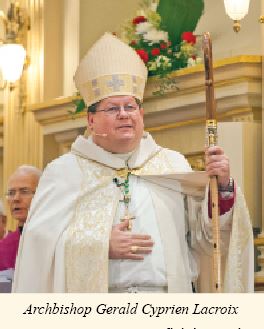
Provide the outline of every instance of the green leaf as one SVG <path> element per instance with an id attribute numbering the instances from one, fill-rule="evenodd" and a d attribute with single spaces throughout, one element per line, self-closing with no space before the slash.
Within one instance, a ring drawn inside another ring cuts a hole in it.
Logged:
<path id="1" fill-rule="evenodd" d="M 203 13 L 204 7 L 204 0 L 160 0 L 157 10 L 161 17 L 161 29 L 168 31 L 169 37 L 171 41 L 173 46 L 181 42 L 181 36 L 182 32 L 189 31 L 194 31 L 200 18 Z"/>
<path id="2" fill-rule="evenodd" d="M 86 106 L 83 99 L 77 99 L 73 100 L 73 102 L 75 106 L 75 110 L 74 112 L 72 111 L 69 112 L 74 115 L 75 114 L 77 114 L 83 112 L 85 110 Z"/>

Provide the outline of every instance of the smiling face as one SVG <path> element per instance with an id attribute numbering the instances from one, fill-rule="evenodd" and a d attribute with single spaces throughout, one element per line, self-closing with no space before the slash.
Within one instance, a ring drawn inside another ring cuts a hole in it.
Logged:
<path id="1" fill-rule="evenodd" d="M 11 214 L 19 222 L 19 226 L 23 226 L 24 222 L 26 221 L 31 202 L 38 183 L 39 177 L 33 174 L 27 173 L 14 173 L 10 178 L 8 184 L 8 192 L 11 195 L 7 199 Z"/>
<path id="2" fill-rule="evenodd" d="M 101 101 L 97 107 L 96 112 L 88 114 L 88 123 L 93 135 L 93 141 L 106 150 L 115 153 L 126 153 L 134 150 L 139 144 L 142 137 L 144 127 L 143 118 L 143 110 L 137 103 L 133 96 L 112 96 Z M 119 111 L 112 111 L 109 109 L 119 108 L 120 107 Z M 135 108 L 135 111 L 125 111 L 130 108 Z"/>

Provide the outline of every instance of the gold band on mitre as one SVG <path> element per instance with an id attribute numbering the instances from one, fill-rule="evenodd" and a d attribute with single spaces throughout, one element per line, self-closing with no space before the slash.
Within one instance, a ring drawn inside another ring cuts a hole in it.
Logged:
<path id="1" fill-rule="evenodd" d="M 132 75 L 124 74 L 114 74 L 110 75 L 102 76 L 87 82 L 84 84 L 84 88 L 86 88 L 87 92 L 86 103 L 92 104 L 110 96 L 127 95 L 131 95 L 142 101 L 144 92 L 145 81 L 142 77 Z"/>
<path id="2" fill-rule="evenodd" d="M 141 101 L 143 100 L 144 89 L 147 78 L 147 68 L 135 50 L 111 34 L 110 33 L 106 33 L 91 47 L 85 56 L 81 61 L 76 71 L 74 78 L 76 86 L 84 100 L 87 106 L 88 106 L 110 96 L 115 96 L 130 95 L 135 97 Z"/>

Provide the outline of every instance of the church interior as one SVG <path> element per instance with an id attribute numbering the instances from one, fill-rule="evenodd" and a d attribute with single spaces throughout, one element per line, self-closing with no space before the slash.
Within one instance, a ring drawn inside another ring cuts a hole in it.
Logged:
<path id="1" fill-rule="evenodd" d="M 144 116 L 145 128 L 161 146 L 176 150 L 184 154 L 195 170 L 204 170 L 205 126 L 206 107 L 205 88 L 205 79 L 201 38 L 203 32 L 210 31 L 213 47 L 214 87 L 218 126 L 218 144 L 223 147 L 230 160 L 231 174 L 244 193 L 252 224 L 255 248 L 255 291 L 264 291 L 264 211 L 262 207 L 264 199 L 264 180 L 262 173 L 264 154 L 262 128 L 262 115 L 264 107 L 263 93 L 264 89 L 263 75 L 264 31 L 264 1 L 251 0 L 248 11 L 241 20 L 240 31 L 234 31 L 232 18 L 227 14 L 224 1 L 214 0 L 203 0 L 204 8 L 196 18 L 197 22 L 191 32 L 196 36 L 196 52 L 186 64 L 172 71 L 164 79 L 154 74 L 149 77 L 144 96 Z M 87 111 L 76 111 L 80 99 L 73 81 L 73 77 L 80 60 L 93 43 L 104 33 L 108 31 L 121 36 L 128 21 L 140 13 L 141 5 L 149 1 L 133 0 L 22 0 L 15 3 L 9 0 L 0 0 L 0 8 L 3 14 L 0 18 L 0 32 L 2 44 L 7 43 L 7 28 L 16 30 L 19 36 L 19 41 L 15 38 L 13 42 L 22 44 L 26 53 L 20 77 L 15 81 L 7 81 L 1 68 L 0 95 L 0 197 L 5 201 L 8 177 L 19 165 L 28 164 L 43 169 L 54 159 L 69 151 L 73 142 L 78 135 L 87 133 Z M 8 23 L 12 18 L 7 13 L 12 4 L 19 8 L 22 22 L 21 32 L 18 22 Z M 16 229 L 16 222 L 7 211 L 9 231 Z M 198 1 L 182 1 L 191 12 L 191 5 Z M 4 65 L 1 61 L 1 44 L 0 49 L 0 67 Z M 158 1 L 152 1 L 153 5 L 158 5 Z"/>

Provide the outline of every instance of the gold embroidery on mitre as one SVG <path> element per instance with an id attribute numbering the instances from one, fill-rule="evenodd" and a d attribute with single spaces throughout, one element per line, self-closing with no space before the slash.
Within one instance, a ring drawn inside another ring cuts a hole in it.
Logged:
<path id="1" fill-rule="evenodd" d="M 144 79 L 140 77 L 127 74 L 113 74 L 109 75 L 100 76 L 85 83 L 84 85 L 87 89 L 87 99 L 89 104 L 95 103 L 100 100 L 110 96 L 119 95 L 130 95 L 134 96 L 142 101 L 143 97 L 145 83 Z"/>

